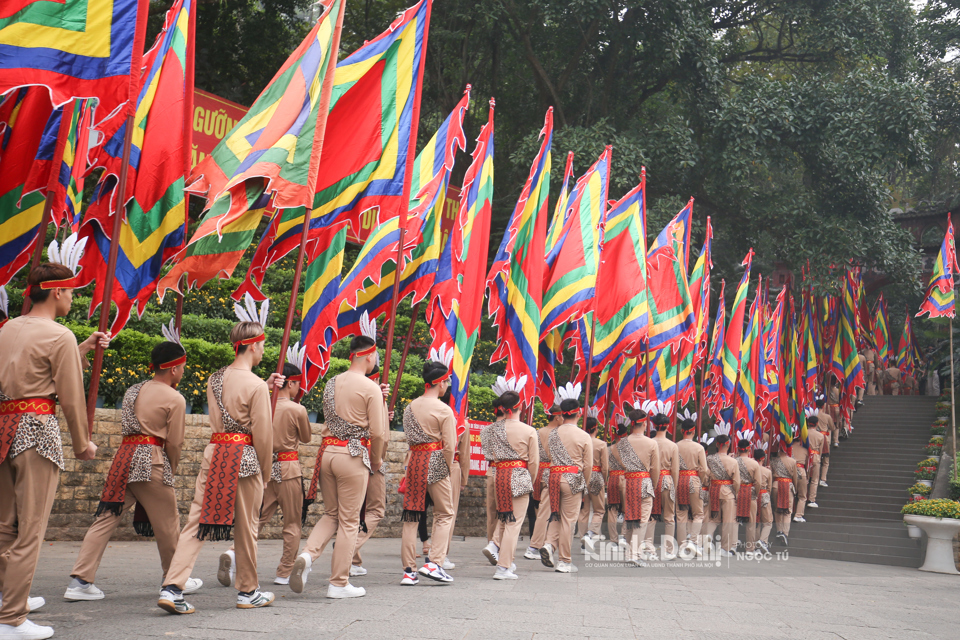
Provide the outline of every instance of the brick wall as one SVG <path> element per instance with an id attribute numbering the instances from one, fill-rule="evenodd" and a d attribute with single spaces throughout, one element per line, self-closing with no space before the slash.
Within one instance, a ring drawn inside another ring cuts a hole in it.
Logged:
<path id="1" fill-rule="evenodd" d="M 94 439 L 99 448 L 96 461 L 79 461 L 73 457 L 69 431 L 63 430 L 65 469 L 62 473 L 46 536 L 46 540 L 81 540 L 91 523 L 115 452 L 121 441 L 120 411 L 112 409 L 96 409 Z M 210 433 L 206 415 L 187 415 L 186 436 L 175 485 L 182 523 L 185 519 L 194 493 L 196 476 L 200 467 L 203 449 L 209 441 Z M 387 496 L 386 514 L 374 537 L 399 537 L 401 530 L 402 497 L 397 491 L 403 470 L 403 461 L 407 448 L 403 432 L 391 431 L 386 458 Z M 454 534 L 472 536 L 485 536 L 485 491 L 482 477 L 472 477 L 462 498 Z M 299 453 L 306 481 L 311 478 L 320 438 L 320 425 L 312 425 L 313 437 L 311 443 L 300 446 Z M 113 539 L 138 539 L 131 525 L 132 514 L 127 513 Z M 262 538 L 279 538 L 281 518 L 279 512 L 263 531 Z M 319 502 L 310 508 L 304 532 L 304 538 L 323 512 Z"/>

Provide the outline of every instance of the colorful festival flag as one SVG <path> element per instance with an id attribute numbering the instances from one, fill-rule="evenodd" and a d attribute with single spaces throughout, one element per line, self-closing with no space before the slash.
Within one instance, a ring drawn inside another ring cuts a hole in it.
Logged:
<path id="1" fill-rule="evenodd" d="M 756 424 L 755 417 L 758 407 L 758 388 L 760 380 L 763 344 L 761 304 L 762 298 L 762 277 L 760 277 L 755 296 L 750 308 L 748 324 L 740 345 L 739 374 L 737 378 L 734 402 L 736 426 L 737 430 L 753 430 Z"/>
<path id="2" fill-rule="evenodd" d="M 890 340 L 888 314 L 887 305 L 882 292 L 878 296 L 874 312 L 875 317 L 873 329 L 874 336 L 874 343 L 876 348 L 878 368 L 884 369 L 888 367 L 888 360 L 890 356 Z"/>
<path id="3" fill-rule="evenodd" d="M 710 416 L 718 417 L 720 411 L 723 407 L 723 358 L 725 323 L 725 304 L 724 300 L 725 288 L 725 280 L 722 280 L 713 332 L 706 385 L 706 405 Z"/>
<path id="4" fill-rule="evenodd" d="M 668 348 L 678 350 L 682 342 L 692 342 L 695 328 L 695 314 L 691 299 L 686 266 L 689 240 L 689 218 L 693 199 L 664 229 L 647 254 L 647 296 L 650 313 L 650 323 L 648 331 L 648 350 L 654 352 Z"/>
<path id="5" fill-rule="evenodd" d="M 719 402 L 721 406 L 729 406 L 733 404 L 737 373 L 740 367 L 744 320 L 752 260 L 754 253 L 752 248 L 742 263 L 745 268 L 742 278 L 737 290 L 731 307 L 730 320 L 725 332 L 723 350 L 722 384 Z"/>
<path id="6" fill-rule="evenodd" d="M 301 328 L 301 343 L 305 348 L 305 361 L 307 365 L 305 373 L 305 388 L 308 392 L 320 377 L 325 373 L 329 364 L 329 349 L 337 338 L 337 312 L 340 288 L 340 276 L 342 271 L 347 231 L 346 224 L 337 227 L 327 227 L 321 231 L 314 246 L 317 252 L 309 257 L 304 273 L 304 287 L 303 316 Z"/>
<path id="7" fill-rule="evenodd" d="M 908 311 L 905 318 L 904 326 L 899 343 L 898 350 L 896 356 L 896 366 L 900 369 L 903 374 L 912 374 L 914 369 L 913 354 L 913 348 L 914 340 L 912 328 L 912 320 Z"/>
<path id="8" fill-rule="evenodd" d="M 691 273 L 689 288 L 696 317 L 696 323 L 694 333 L 694 342 L 695 348 L 692 366 L 694 370 L 699 369 L 707 355 L 709 336 L 710 294 L 710 274 L 712 267 L 712 245 L 713 235 L 711 219 L 708 215 L 706 222 L 705 237 L 703 247 Z"/>
<path id="9" fill-rule="evenodd" d="M 928 318 L 946 317 L 955 318 L 954 274 L 958 271 L 954 232 L 949 212 L 947 230 L 937 258 L 934 264 L 925 299 L 916 315 L 920 317 L 924 313 L 929 313 Z"/>

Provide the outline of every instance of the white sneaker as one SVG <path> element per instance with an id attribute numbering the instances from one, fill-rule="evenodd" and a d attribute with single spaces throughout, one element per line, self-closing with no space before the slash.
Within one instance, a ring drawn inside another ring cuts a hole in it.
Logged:
<path id="1" fill-rule="evenodd" d="M 556 567 L 555 572 L 566 573 L 578 573 L 578 568 L 571 563 L 560 561 Z"/>
<path id="2" fill-rule="evenodd" d="M 178 594 L 162 588 L 158 602 L 159 607 L 170 613 L 179 614 L 191 614 L 195 612 L 195 608 L 184 600 L 182 594 Z"/>
<path id="3" fill-rule="evenodd" d="M 596 544 L 595 540 L 588 534 L 582 539 L 585 550 L 592 554 L 595 552 Z"/>
<path id="4" fill-rule="evenodd" d="M 365 596 L 365 589 L 362 587 L 357 587 L 348 583 L 346 586 L 340 587 L 329 584 L 326 597 L 333 599 L 340 599 L 360 597 Z"/>
<path id="5" fill-rule="evenodd" d="M 272 584 L 279 585 L 289 585 L 290 581 L 290 577 L 284 577 L 276 576 Z"/>
<path id="6" fill-rule="evenodd" d="M 487 558 L 491 565 L 496 566 L 498 561 L 499 555 L 499 547 L 494 543 L 491 540 L 482 550 L 483 555 Z"/>
<path id="7" fill-rule="evenodd" d="M 823 487 L 827 487 L 829 486 L 826 482 L 821 480 L 819 483 L 819 486 Z"/>
<path id="8" fill-rule="evenodd" d="M 510 570 L 498 566 L 495 573 L 493 577 L 494 580 L 517 580 L 518 576 Z"/>
<path id="9" fill-rule="evenodd" d="M 190 577 L 186 582 L 183 590 L 183 594 L 187 595 L 195 593 L 200 590 L 203 584 L 203 581 L 199 579 Z"/>
<path id="10" fill-rule="evenodd" d="M 15 627 L 10 625 L 0 624 L 0 640 L 43 640 L 54 636 L 54 629 L 50 627 L 38 625 L 28 620 L 24 620 L 20 625 Z"/>
<path id="11" fill-rule="evenodd" d="M 92 583 L 82 584 L 78 579 L 74 578 L 64 593 L 64 599 L 71 601 L 89 601 L 100 600 L 105 597 L 103 592 Z"/>
<path id="12" fill-rule="evenodd" d="M 620 548 L 626 551 L 629 551 L 630 547 L 629 543 L 623 535 L 619 535 L 617 544 Z"/>
<path id="13" fill-rule="evenodd" d="M 309 553 L 302 553 L 296 559 L 293 570 L 291 574 L 289 583 L 292 591 L 296 593 L 302 593 L 310 572 L 312 564 L 312 558 Z"/>
<path id="14" fill-rule="evenodd" d="M 721 548 L 717 554 L 721 557 L 731 557 L 735 555 L 735 554 L 729 551 L 725 550 Z"/>
<path id="15" fill-rule="evenodd" d="M 444 583 L 452 583 L 455 579 L 445 572 L 439 565 L 434 562 L 428 562 L 419 569 L 420 574 L 433 580 Z"/>
<path id="16" fill-rule="evenodd" d="M 218 582 L 225 587 L 230 587 L 234 582 L 236 571 L 236 558 L 234 550 L 228 550 L 220 555 L 217 574 Z"/>
<path id="17" fill-rule="evenodd" d="M 417 585 L 419 581 L 418 573 L 411 568 L 405 568 L 403 577 L 401 581 L 401 586 L 410 586 Z"/>
<path id="18" fill-rule="evenodd" d="M 456 567 L 455 563 L 451 561 L 447 558 L 445 558 L 442 564 L 442 568 L 446 571 L 454 570 Z"/>
<path id="19" fill-rule="evenodd" d="M 275 595 L 271 592 L 261 592 L 258 587 L 252 594 L 246 595 L 238 592 L 236 609 L 249 609 L 265 607 L 273 603 L 275 599 Z"/>
<path id="20" fill-rule="evenodd" d="M 539 560 L 540 558 L 539 550 L 531 546 L 529 546 L 523 556 L 526 559 L 535 560 Z"/>
<path id="21" fill-rule="evenodd" d="M 803 517 L 799 516 L 795 516 L 793 519 L 794 522 L 801 523 L 805 523 L 806 521 Z"/>
<path id="22" fill-rule="evenodd" d="M 42 597 L 28 597 L 28 610 L 32 612 L 39 609 L 45 605 L 45 599 Z"/>
<path id="23" fill-rule="evenodd" d="M 349 573 L 349 577 L 354 577 L 365 576 L 369 572 L 365 568 L 360 565 L 351 565 Z"/>
<path id="24" fill-rule="evenodd" d="M 553 548 L 551 544 L 547 543 L 540 550 L 540 558 L 543 565 L 550 568 L 555 568 L 557 564 L 556 552 Z"/>
<path id="25" fill-rule="evenodd" d="M 837 442 L 832 445 L 835 447 L 840 447 L 839 442 Z"/>
<path id="26" fill-rule="evenodd" d="M 818 508 L 818 504 L 815 502 L 808 502 L 806 506 L 809 508 Z"/>

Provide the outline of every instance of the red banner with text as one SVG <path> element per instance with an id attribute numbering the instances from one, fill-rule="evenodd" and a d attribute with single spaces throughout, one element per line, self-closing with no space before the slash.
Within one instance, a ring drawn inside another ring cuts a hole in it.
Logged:
<path id="1" fill-rule="evenodd" d="M 211 153 L 216 146 L 247 112 L 248 108 L 210 93 L 196 88 L 194 94 L 194 111 L 192 120 L 193 132 L 193 143 L 191 153 L 191 166 L 195 166 L 205 157 Z"/>
<path id="2" fill-rule="evenodd" d="M 486 475 L 487 469 L 487 461 L 483 455 L 480 437 L 480 433 L 483 428 L 492 423 L 486 422 L 480 422 L 468 421 L 470 431 L 469 435 L 470 471 L 470 476 L 482 476 Z"/>

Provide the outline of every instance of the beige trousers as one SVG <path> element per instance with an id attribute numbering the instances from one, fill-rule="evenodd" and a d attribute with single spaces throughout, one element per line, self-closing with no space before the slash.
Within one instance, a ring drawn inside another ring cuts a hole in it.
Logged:
<path id="1" fill-rule="evenodd" d="M 542 548 L 546 541 L 548 522 L 550 516 L 549 491 L 546 483 L 542 483 L 542 489 L 539 498 L 536 521 L 531 539 L 530 546 L 536 549 Z"/>
<path id="2" fill-rule="evenodd" d="M 442 566 L 447 553 L 454 513 L 453 509 L 452 482 L 450 477 L 446 477 L 426 488 L 433 503 L 434 520 L 433 525 L 433 534 L 429 556 L 429 560 Z M 416 546 L 419 522 L 403 522 L 401 544 L 401 561 L 404 568 L 416 568 Z"/>
<path id="3" fill-rule="evenodd" d="M 495 490 L 494 476 L 489 473 L 485 477 L 485 495 L 486 517 L 486 528 L 488 541 L 492 541 L 497 524 Z"/>
<path id="4" fill-rule="evenodd" d="M 736 520 L 736 506 L 734 498 L 724 498 L 720 497 L 720 510 L 716 516 L 711 512 L 707 522 L 706 531 L 706 537 L 712 538 L 719 524 L 721 527 L 721 548 L 728 551 L 732 550 L 736 542 L 738 524 Z"/>
<path id="5" fill-rule="evenodd" d="M 372 536 L 378 525 L 385 515 L 386 499 L 386 479 L 384 473 L 378 471 L 371 475 L 368 482 L 365 497 L 365 523 L 367 528 L 367 532 L 359 531 L 356 547 L 352 561 L 353 565 L 362 566 L 361 548 Z"/>
<path id="6" fill-rule="evenodd" d="M 776 479 L 774 477 L 774 485 L 771 494 L 771 508 L 773 512 L 774 521 L 778 531 L 789 537 L 790 533 L 791 519 L 791 514 L 787 513 L 782 513 L 776 512 L 774 508 L 777 503 L 778 497 L 777 499 L 778 491 Z"/>
<path id="7" fill-rule="evenodd" d="M 797 470 L 798 475 L 797 492 L 797 498 L 794 513 L 795 517 L 803 517 L 805 512 L 808 486 L 806 470 L 798 465 Z"/>
<path id="8" fill-rule="evenodd" d="M 281 559 L 275 576 L 285 578 L 290 576 L 299 548 L 302 525 L 303 487 L 301 478 L 297 477 L 284 480 L 280 483 L 273 481 L 268 482 L 264 490 L 262 506 L 258 526 L 258 534 L 271 519 L 279 506 L 282 513 L 283 526 L 282 530 L 283 546 Z"/>
<path id="9" fill-rule="evenodd" d="M 529 493 L 522 496 L 513 498 L 513 508 L 514 522 L 505 522 L 498 520 L 493 542 L 499 547 L 498 567 L 509 569 L 514 560 L 519 536 L 526 514 L 527 506 L 529 502 Z"/>
<path id="10" fill-rule="evenodd" d="M 304 553 L 308 553 L 314 562 L 319 558 L 328 542 L 336 535 L 340 544 L 335 546 L 332 555 L 330 584 L 343 587 L 348 584 L 351 561 L 356 549 L 359 527 L 360 512 L 369 480 L 371 476 L 361 457 L 352 457 L 346 447 L 330 446 L 324 450 L 321 463 L 320 489 L 323 497 L 324 514 L 310 533 L 304 548 Z"/>
<path id="11" fill-rule="evenodd" d="M 569 564 L 572 560 L 571 553 L 573 526 L 577 519 L 581 507 L 582 493 L 572 494 L 569 485 L 565 480 L 560 480 L 560 501 L 559 520 L 548 523 L 546 538 L 546 542 L 558 550 L 560 560 Z M 547 504 L 550 498 L 547 494 Z M 545 493 L 549 494 L 548 489 Z"/>
<path id="12" fill-rule="evenodd" d="M 757 508 L 757 521 L 759 524 L 759 533 L 755 540 L 756 541 L 761 541 L 767 545 L 769 542 L 769 535 L 772 528 L 773 520 L 773 513 L 771 505 Z"/>
<path id="13" fill-rule="evenodd" d="M 820 463 L 820 480 L 826 483 L 827 479 L 827 475 L 830 464 L 830 458 L 829 454 L 826 458 L 821 456 Z M 825 437 L 828 437 L 826 433 L 823 432 Z"/>
<path id="14" fill-rule="evenodd" d="M 747 551 L 755 549 L 758 534 L 757 523 L 758 516 L 757 501 L 756 499 L 751 499 L 749 522 L 745 523 L 746 547 Z"/>
<path id="15" fill-rule="evenodd" d="M 669 490 L 665 490 L 661 492 L 661 504 L 662 508 L 661 519 L 664 529 L 664 535 L 673 537 L 676 532 L 676 519 L 675 514 L 676 508 L 673 500 L 671 499 Z M 653 544 L 655 535 L 656 525 L 656 521 L 651 521 L 648 526 L 645 535 L 645 539 L 648 543 Z"/>
<path id="16" fill-rule="evenodd" d="M 163 464 L 153 464 L 151 471 L 151 480 L 147 482 L 135 482 L 127 484 L 123 513 L 127 512 L 137 503 L 141 504 L 149 517 L 155 536 L 165 580 L 172 559 L 175 553 L 180 532 L 180 521 L 174 487 L 163 485 Z M 114 532 L 121 522 L 121 517 L 105 511 L 92 524 L 85 535 L 75 564 L 70 575 L 88 582 L 94 582 L 104 552 Z M 167 584 L 164 580 L 161 585 Z"/>
<path id="17" fill-rule="evenodd" d="M 698 484 L 689 494 L 689 509 L 676 508 L 677 536 L 678 540 L 682 541 L 687 539 L 696 540 L 700 534 L 705 515 L 703 501 L 700 495 L 700 488 Z"/>
<path id="18" fill-rule="evenodd" d="M 809 466 L 807 475 L 808 477 L 807 502 L 816 502 L 821 474 L 821 460 L 820 456 L 814 456 L 812 462 Z"/>
<path id="19" fill-rule="evenodd" d="M 238 483 L 233 534 L 237 568 L 235 586 L 238 591 L 249 592 L 258 588 L 259 583 L 257 572 L 257 545 L 260 508 L 263 500 L 263 480 L 261 474 L 240 479 Z M 181 531 L 176 550 L 164 581 L 165 585 L 174 585 L 180 589 L 184 588 L 204 543 L 196 537 L 199 528 L 204 490 L 215 445 L 209 444 L 205 449 L 200 471 L 197 477 L 194 496 L 186 523 Z"/>
<path id="20" fill-rule="evenodd" d="M 18 626 L 26 620 L 29 608 L 27 603 L 59 478 L 59 468 L 32 448 L 25 451 L 13 458 L 7 458 L 0 466 L 0 590 L 3 594 L 3 601 L 0 607 L 0 624 Z"/>
<path id="21" fill-rule="evenodd" d="M 450 526 L 450 530 L 448 544 L 448 553 L 451 545 L 457 518 L 459 507 L 461 492 L 461 476 L 462 470 L 459 462 L 455 462 L 451 465 L 450 472 L 452 497 L 453 517 Z M 436 520 L 435 518 L 431 535 L 435 535 L 436 525 Z"/>
<path id="22" fill-rule="evenodd" d="M 628 534 L 627 537 L 633 550 L 640 551 L 641 541 L 646 540 L 646 532 L 650 524 L 650 517 L 652 512 L 653 502 L 653 497 L 644 497 L 641 501 L 641 520 L 639 526 L 635 525 L 627 525 Z M 626 493 L 625 486 L 623 495 L 625 500 Z"/>
<path id="23" fill-rule="evenodd" d="M 598 495 L 594 495 L 586 491 L 583 495 L 582 503 L 578 519 L 578 535 L 583 536 L 588 530 L 596 534 L 600 534 L 603 520 L 605 501 L 605 492 Z"/>

